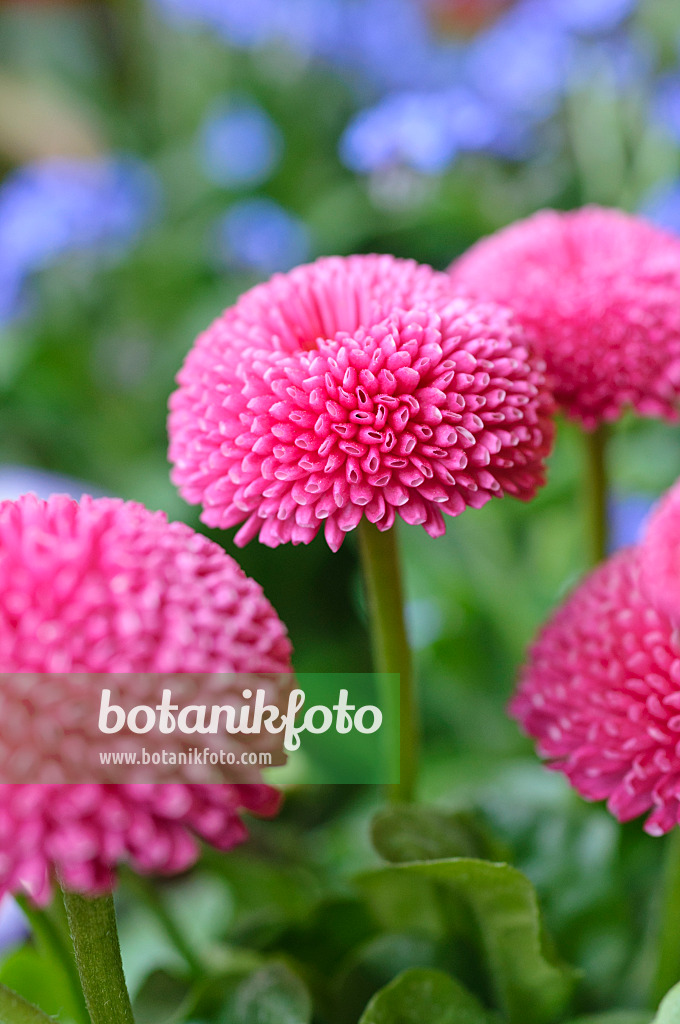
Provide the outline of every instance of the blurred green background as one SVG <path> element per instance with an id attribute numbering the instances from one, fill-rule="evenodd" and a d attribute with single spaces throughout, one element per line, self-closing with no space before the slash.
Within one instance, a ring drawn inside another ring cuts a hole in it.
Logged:
<path id="1" fill-rule="evenodd" d="M 17 2 L 0 6 L 0 490 L 89 490 L 138 500 L 202 528 L 169 482 L 164 418 L 175 375 L 196 334 L 247 288 L 277 271 L 322 254 L 378 251 L 416 258 L 442 268 L 481 235 L 545 206 L 568 208 L 593 201 L 642 211 L 670 230 L 680 230 L 680 7 L 675 0 L 505 0 L 285 0 L 248 3 L 229 0 L 112 0 L 108 3 Z M 659 841 L 643 836 L 638 822 L 622 829 L 600 808 L 586 808 L 541 766 L 504 712 L 524 651 L 535 629 L 586 567 L 583 441 L 575 427 L 561 423 L 548 486 L 529 507 L 505 499 L 449 522 L 446 537 L 434 541 L 418 528 L 400 530 L 425 729 L 424 798 L 447 807 L 480 809 L 511 859 L 536 883 L 562 956 L 585 972 L 576 1004 L 588 1009 L 639 1003 L 650 966 L 645 948 L 659 867 Z M 278 952 L 311 976 L 367 995 L 417 955 L 391 948 L 349 956 L 354 938 L 367 939 L 346 882 L 356 869 L 374 862 L 366 824 L 380 797 L 369 788 L 303 788 L 290 794 L 280 820 L 255 827 L 251 847 L 162 892 L 164 901 L 213 957 Z M 370 656 L 354 538 L 333 556 L 320 536 L 310 547 L 235 550 L 230 536 L 213 534 L 265 590 L 290 630 L 298 671 L 368 671 Z M 614 544 L 633 542 L 648 507 L 680 472 L 678 429 L 630 417 L 617 425 L 612 444 L 611 526 Z M 172 989 L 177 963 L 138 906 L 131 907 L 122 927 L 133 990 L 147 992 L 148 1021 Z M 32 950 L 12 952 L 0 976 L 38 1000 Z M 345 1010 L 318 1019 L 357 1020 L 356 999 L 336 997 Z M 314 947 L 323 932 L 324 959 L 315 963 Z"/>

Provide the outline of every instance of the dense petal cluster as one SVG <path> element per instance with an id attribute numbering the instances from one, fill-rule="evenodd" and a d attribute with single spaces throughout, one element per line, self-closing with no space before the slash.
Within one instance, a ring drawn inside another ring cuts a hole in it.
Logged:
<path id="1" fill-rule="evenodd" d="M 655 607 L 659 608 L 677 625 L 680 621 L 680 481 L 666 495 L 653 515 L 647 529 L 642 548 L 642 582 L 645 592 Z"/>
<path id="2" fill-rule="evenodd" d="M 0 504 L 0 665 L 4 686 L 12 686 L 12 673 L 169 673 L 290 672 L 290 646 L 285 629 L 259 587 L 218 546 L 180 523 L 168 523 L 164 514 L 118 500 L 83 498 L 80 504 L 60 495 L 45 501 L 27 496 Z M 265 814 L 277 810 L 277 793 L 265 785 L 80 785 L 0 785 L 0 893 L 26 887 L 39 903 L 47 900 L 55 871 L 74 891 L 99 892 L 111 887 L 114 866 L 124 859 L 138 871 L 172 873 L 185 869 L 197 856 L 196 836 L 226 850 L 245 837 L 238 811 L 246 809 Z M 70 709 L 66 701 L 62 710 L 67 722 Z"/>
<path id="3" fill-rule="evenodd" d="M 615 210 L 589 207 L 571 212 L 543 211 L 478 243 L 451 267 L 452 279 L 459 288 L 475 296 L 505 303 L 514 310 L 553 377 L 556 398 L 568 415 L 592 430 L 599 422 L 617 419 L 628 406 L 642 415 L 678 420 L 680 379 L 680 240 L 642 220 Z"/>
<path id="4" fill-rule="evenodd" d="M 668 616 L 651 605 L 641 583 L 641 547 L 624 549 L 597 569 L 571 596 L 540 633 L 533 646 L 510 712 L 536 741 L 539 753 L 548 759 L 552 768 L 562 771 L 582 796 L 592 800 L 607 799 L 609 810 L 623 822 L 651 810 L 644 829 L 658 836 L 680 823 L 680 639 Z"/>
<path id="5" fill-rule="evenodd" d="M 415 263 L 384 256 L 325 258 L 253 289 L 199 337 L 178 377 L 179 389 L 171 398 L 170 430 L 173 479 L 188 502 L 203 504 L 203 522 L 223 529 L 242 523 L 235 542 L 243 545 L 258 535 L 264 544 L 309 543 L 324 522 L 326 540 L 335 551 L 364 515 L 382 531 L 391 528 L 397 512 L 407 523 L 422 524 L 433 537 L 445 531 L 442 513 L 455 516 L 505 493 L 529 500 L 544 480 L 544 461 L 552 442 L 552 398 L 545 386 L 542 362 L 527 350 L 522 332 L 505 309 L 453 298 L 447 276 Z"/>

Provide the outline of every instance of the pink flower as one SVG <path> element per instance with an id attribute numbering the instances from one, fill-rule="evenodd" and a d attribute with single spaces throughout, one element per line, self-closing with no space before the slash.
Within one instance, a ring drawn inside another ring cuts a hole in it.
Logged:
<path id="1" fill-rule="evenodd" d="M 397 513 L 408 523 L 421 524 L 432 537 L 445 532 L 443 513 L 454 516 L 507 492 L 528 501 L 544 481 L 544 460 L 552 444 L 552 401 L 544 384 L 543 364 L 529 352 L 521 332 L 504 309 L 453 298 L 448 277 L 425 266 L 387 256 L 331 257 L 274 278 L 248 292 L 198 339 L 178 377 L 179 389 L 171 398 L 170 432 L 173 479 L 187 501 L 203 505 L 203 522 L 223 529 L 242 523 L 235 542 L 242 545 L 256 537 L 272 547 L 285 542 L 310 543 L 324 522 L 326 541 L 335 551 L 364 516 L 382 530 L 390 529 Z"/>
<path id="2" fill-rule="evenodd" d="M 680 480 L 666 495 L 651 519 L 642 546 L 642 583 L 646 594 L 654 605 L 662 610 L 676 625 L 680 624 Z"/>
<path id="3" fill-rule="evenodd" d="M 179 523 L 168 523 L 164 514 L 118 500 L 83 498 L 80 504 L 60 495 L 43 502 L 31 495 L 0 504 L 0 672 L 9 673 L 281 673 L 290 672 L 290 646 L 284 627 L 259 588 L 219 546 Z M 228 849 L 246 836 L 239 811 L 274 814 L 279 801 L 276 792 L 266 785 L 26 785 L 0 785 L 0 894 L 26 888 L 38 903 L 47 902 L 55 872 L 73 890 L 95 894 L 111 888 L 114 865 L 126 860 L 139 872 L 175 873 L 186 868 L 197 858 L 197 836 L 220 849 Z M 12 675 L 6 675 L 2 685 L 11 686 Z M 67 722 L 69 702 L 62 707 Z"/>
<path id="4" fill-rule="evenodd" d="M 566 213 L 545 210 L 480 242 L 451 267 L 452 280 L 459 289 L 472 295 L 505 303 L 512 308 L 552 374 L 556 398 L 568 415 L 590 430 L 603 421 L 616 420 L 629 405 L 641 415 L 677 421 L 680 379 L 680 241 L 640 219 L 615 210 L 590 207 Z"/>
<path id="5" fill-rule="evenodd" d="M 623 822 L 651 810 L 644 829 L 654 836 L 664 833 L 680 822 L 680 638 L 664 612 L 651 606 L 641 586 L 641 548 L 624 549 L 599 567 L 574 592 L 541 631 L 531 650 L 510 712 L 536 741 L 539 753 L 549 760 L 551 768 L 562 771 L 581 795 L 590 800 L 608 800 L 608 810 Z"/>

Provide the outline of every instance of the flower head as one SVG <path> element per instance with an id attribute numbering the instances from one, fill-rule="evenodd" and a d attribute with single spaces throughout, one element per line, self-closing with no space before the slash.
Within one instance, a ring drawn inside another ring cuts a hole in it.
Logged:
<path id="1" fill-rule="evenodd" d="M 642 548 L 642 582 L 645 593 L 654 605 L 662 610 L 677 626 L 680 622 L 680 482 L 677 482 L 666 495 L 653 515 L 647 529 Z"/>
<path id="2" fill-rule="evenodd" d="M 290 646 L 285 629 L 260 589 L 219 546 L 179 523 L 168 523 L 164 514 L 118 500 L 85 498 L 79 503 L 60 495 L 43 502 L 31 495 L 0 503 L 0 663 L 3 686 L 13 686 L 11 673 L 289 673 Z M 246 834 L 238 812 L 274 813 L 278 804 L 277 793 L 266 785 L 9 785 L 0 785 L 0 893 L 27 888 L 37 902 L 47 901 L 55 872 L 73 890 L 95 893 L 110 889 L 115 864 L 126 860 L 139 872 L 175 873 L 189 866 L 197 857 L 197 836 L 224 850 L 239 842 Z M 63 713 L 67 724 L 70 704 L 64 700 Z M 14 739 L 3 735 L 3 750 Z"/>
<path id="3" fill-rule="evenodd" d="M 623 822 L 652 810 L 644 827 L 651 835 L 660 835 L 680 822 L 680 639 L 664 611 L 652 607 L 641 584 L 642 548 L 635 547 L 623 550 L 599 567 L 566 601 L 540 633 L 532 648 L 510 711 L 537 743 L 537 748 L 554 769 L 562 771 L 581 795 L 590 800 L 607 800 L 610 812 Z"/>
<path id="4" fill-rule="evenodd" d="M 454 284 L 473 295 L 502 302 L 512 308 L 546 363 L 554 382 L 556 398 L 570 416 L 588 429 L 619 417 L 626 407 L 632 407 L 641 415 L 677 420 L 680 385 L 680 241 L 643 220 L 614 210 L 590 207 L 567 213 L 543 211 L 479 243 L 450 268 Z"/>
<path id="5" fill-rule="evenodd" d="M 242 523 L 235 542 L 243 545 L 258 535 L 264 544 L 310 543 L 324 522 L 326 540 L 335 551 L 364 515 L 382 531 L 392 527 L 397 513 L 409 524 L 422 524 L 432 537 L 444 532 L 443 513 L 455 516 L 506 492 L 529 500 L 544 480 L 544 460 L 552 441 L 551 398 L 544 384 L 542 363 L 531 354 L 508 311 L 453 298 L 447 276 L 412 262 L 383 255 L 323 259 L 252 289 L 199 337 L 178 377 L 179 389 L 172 397 L 169 425 L 173 479 L 188 502 L 203 504 L 203 521 L 223 529 Z"/>

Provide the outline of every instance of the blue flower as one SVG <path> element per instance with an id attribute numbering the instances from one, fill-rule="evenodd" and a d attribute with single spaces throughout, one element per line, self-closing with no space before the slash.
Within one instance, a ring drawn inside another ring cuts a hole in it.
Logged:
<path id="1" fill-rule="evenodd" d="M 31 275 L 69 254 L 84 253 L 110 259 L 123 255 L 135 241 L 155 211 L 158 199 L 156 182 L 147 168 L 135 159 L 119 159 L 81 160 L 55 159 L 22 167 L 9 176 L 0 187 L 0 321 L 6 322 L 20 313 L 26 284 Z"/>
<path id="2" fill-rule="evenodd" d="M 569 30 L 584 34 L 612 32 L 635 10 L 638 0 L 542 0 L 552 16 Z"/>
<path id="3" fill-rule="evenodd" d="M 658 80 L 653 105 L 653 112 L 657 120 L 669 133 L 676 141 L 680 141 L 680 76 L 676 73 L 670 73 L 663 76 Z"/>
<path id="4" fill-rule="evenodd" d="M 227 265 L 235 269 L 251 271 L 264 276 L 279 271 L 285 271 L 309 258 L 311 243 L 308 229 L 302 221 L 271 199 L 261 197 L 243 200 L 233 205 L 218 224 L 218 244 L 223 258 Z"/>
<path id="5" fill-rule="evenodd" d="M 212 181 L 228 187 L 251 186 L 261 184 L 271 176 L 279 162 L 283 151 L 283 140 L 281 132 L 263 108 L 250 99 L 239 99 L 217 105 L 205 121 L 200 134 L 200 148 L 204 169 Z"/>
<path id="6" fill-rule="evenodd" d="M 659 184 L 647 193 L 640 206 L 639 212 L 657 226 L 673 232 L 680 235 L 680 182 L 674 181 Z"/>
<path id="7" fill-rule="evenodd" d="M 337 18 L 341 5 L 340 0 L 230 0 L 151 0 L 161 15 L 178 25 L 187 24 L 204 25 L 234 46 L 249 49 L 274 41 L 284 41 L 300 52 L 312 56 L 328 47 L 331 40 L 342 35 Z"/>
<path id="8" fill-rule="evenodd" d="M 620 492 L 611 496 L 608 503 L 608 516 L 610 536 L 608 545 L 610 553 L 639 542 L 643 534 L 647 519 L 657 500 L 645 494 Z"/>
<path id="9" fill-rule="evenodd" d="M 438 92 L 426 93 L 406 92 L 389 95 L 374 107 L 361 112 L 350 124 L 342 137 L 340 151 L 343 162 L 351 169 L 360 173 L 372 172 L 394 164 L 403 164 L 425 173 L 437 173 L 449 166 L 460 152 L 491 148 L 500 136 L 501 127 L 491 108 L 469 90 L 456 88 Z"/>
<path id="10" fill-rule="evenodd" d="M 542 1 L 538 4 L 526 3 L 511 10 L 471 43 L 465 61 L 466 82 L 502 114 L 541 120 L 551 115 L 555 110 L 565 89 L 574 45 L 573 40 L 560 24 L 550 17 Z"/>
<path id="11" fill-rule="evenodd" d="M 81 481 L 45 470 L 27 466 L 4 464 L 0 464 L 0 500 L 15 500 L 24 494 L 33 493 L 44 500 L 53 494 L 67 494 L 78 501 L 85 494 L 97 497 L 103 496 L 103 492 Z"/>
<path id="12" fill-rule="evenodd" d="M 17 903 L 11 896 L 7 895 L 0 900 L 0 950 L 5 954 L 13 947 L 21 945 L 30 935 L 30 928 L 29 923 L 23 912 Z"/>

